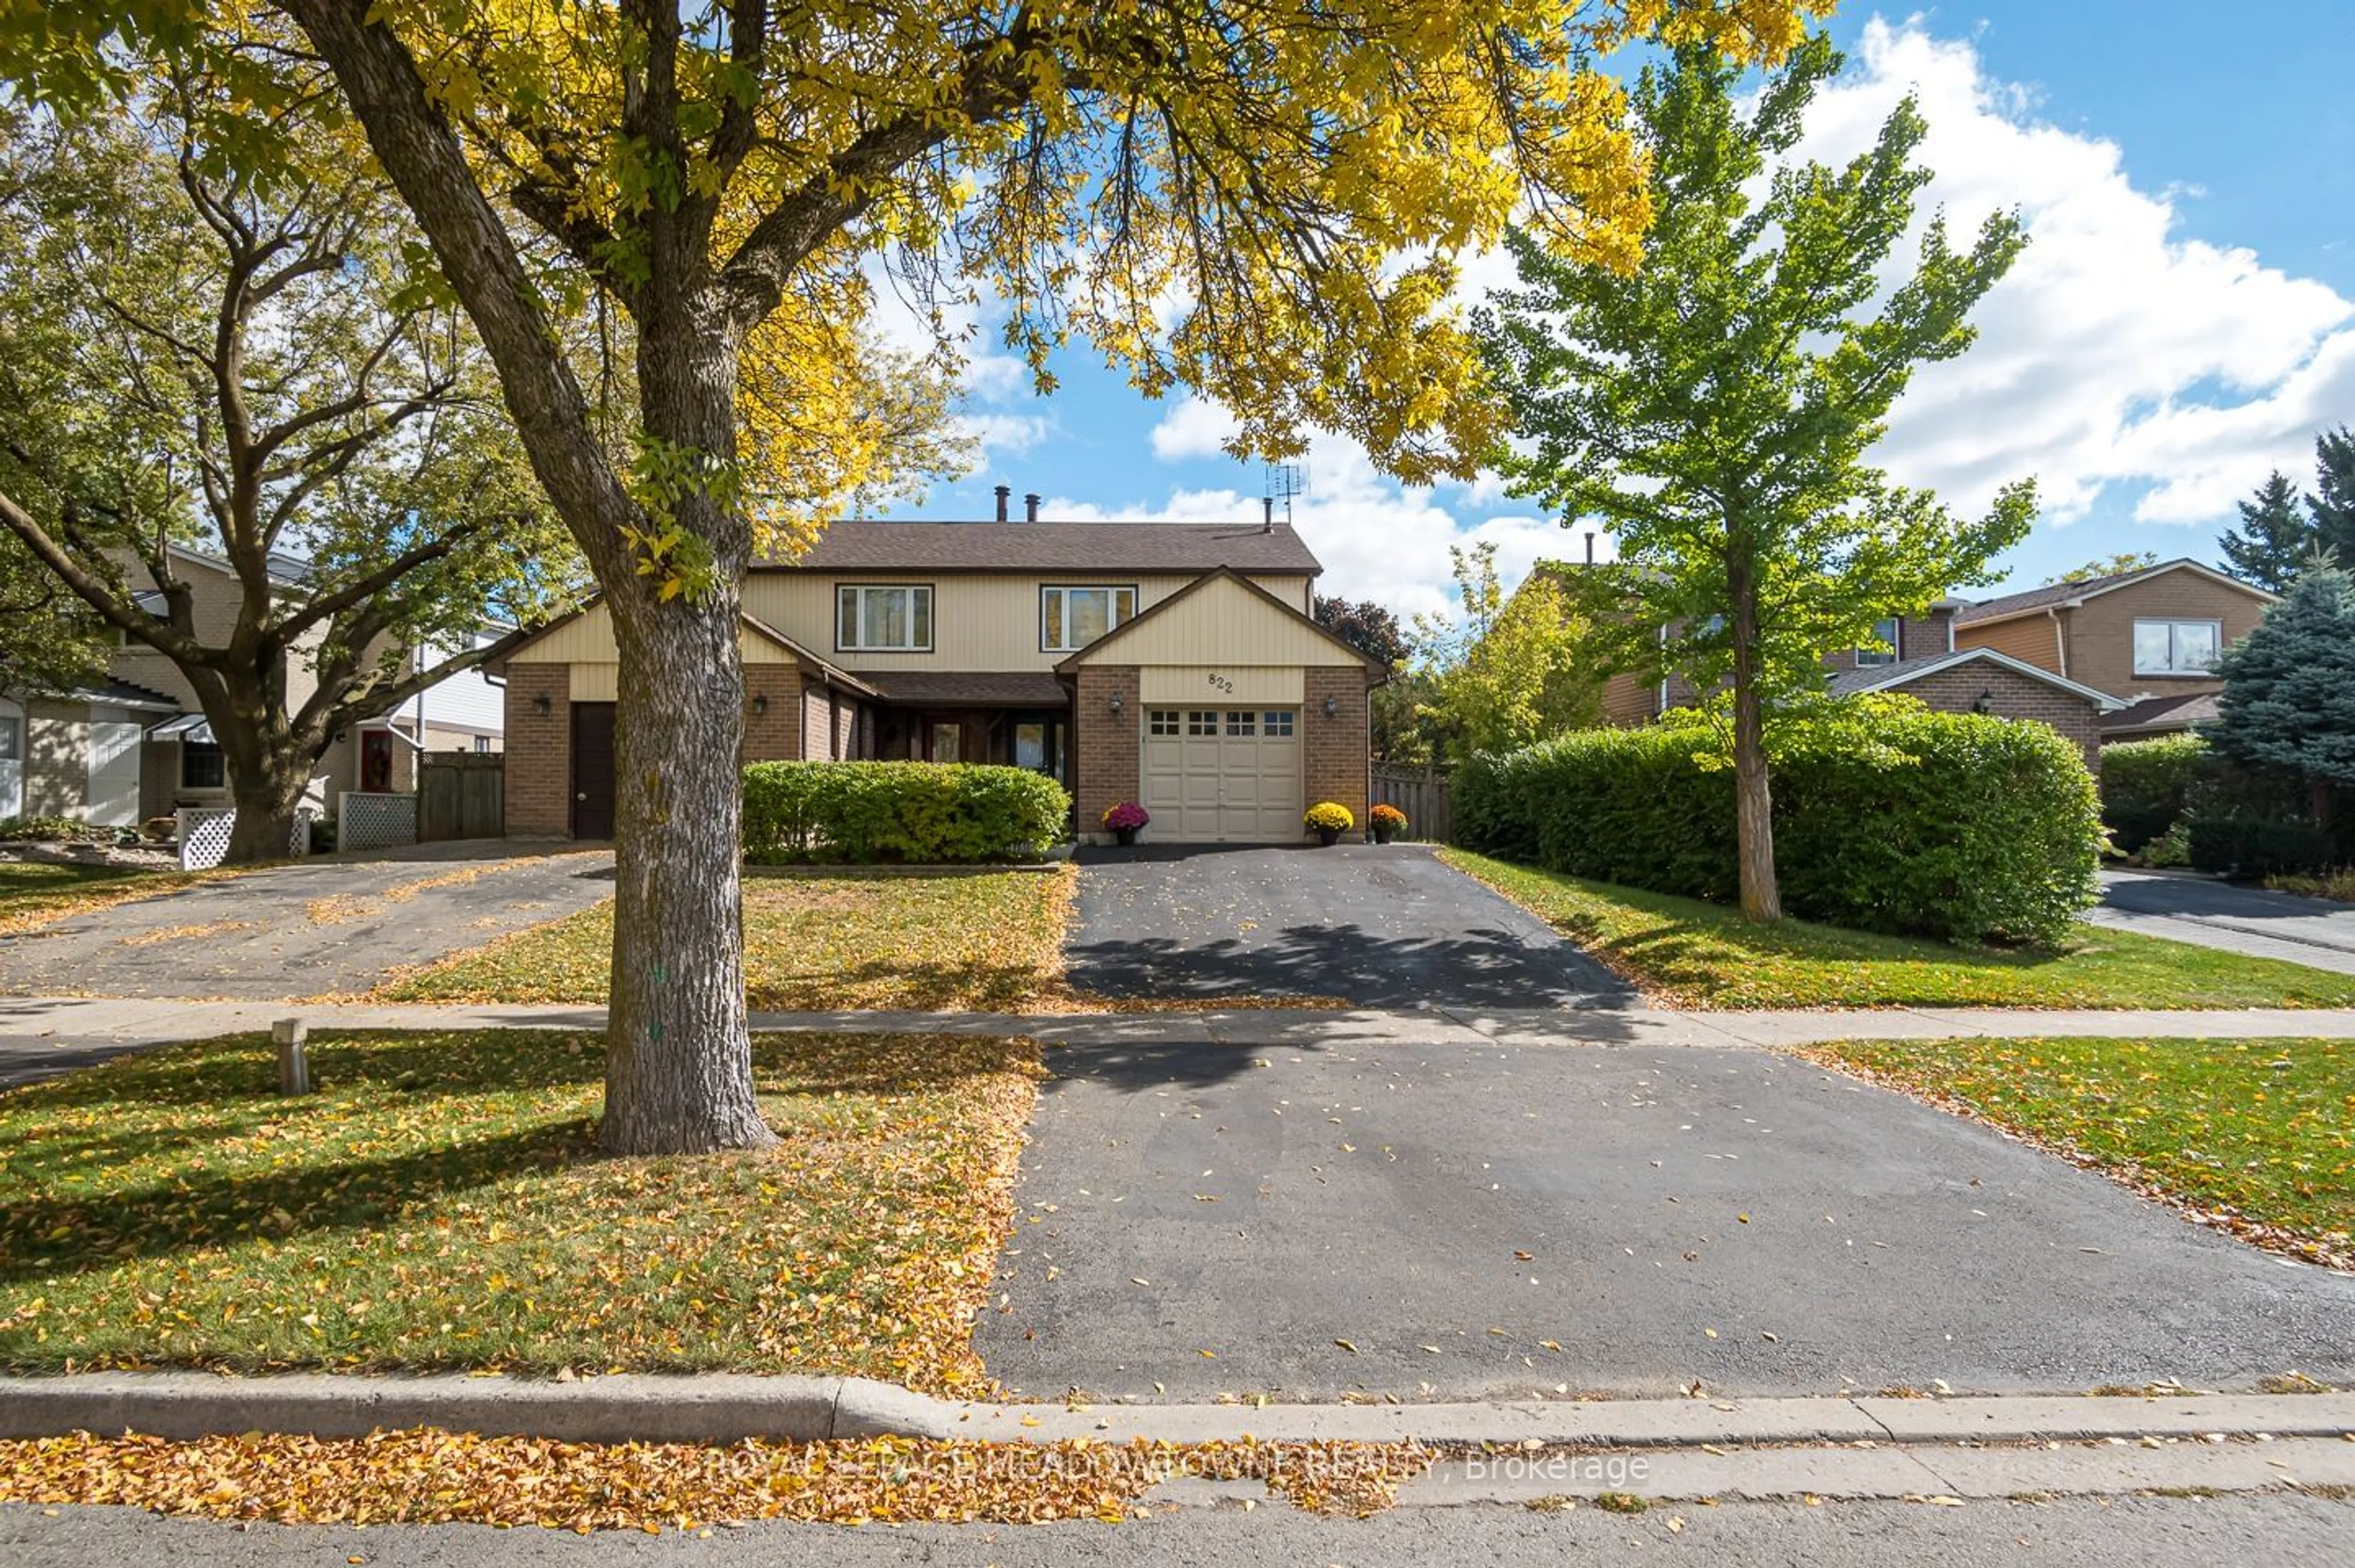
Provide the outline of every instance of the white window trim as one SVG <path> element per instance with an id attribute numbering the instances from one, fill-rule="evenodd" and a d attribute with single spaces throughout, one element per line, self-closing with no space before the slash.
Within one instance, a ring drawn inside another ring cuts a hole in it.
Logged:
<path id="1" fill-rule="evenodd" d="M 1140 594 L 1135 583 L 1049 583 L 1040 585 L 1039 606 L 1039 640 L 1041 652 L 1059 653 L 1077 652 L 1091 645 L 1070 641 L 1071 620 L 1067 596 L 1063 607 L 1061 641 L 1049 640 L 1048 603 L 1050 595 L 1069 595 L 1075 592 L 1102 592 L 1111 597 L 1104 635 L 1108 635 L 1138 613 Z M 1118 615 L 1119 594 L 1128 594 L 1128 615 Z"/>
<path id="2" fill-rule="evenodd" d="M 2221 656 L 2226 645 L 2223 624 L 2220 618 L 2187 616 L 2183 617 L 2137 617 L 2133 623 L 2131 634 L 2134 673 L 2137 677 L 2162 677 L 2203 678 L 2211 677 L 2213 666 L 2193 668 L 2182 667 L 2175 662 L 2175 633 L 2177 628 L 2188 625 L 2206 626 L 2213 630 L 2215 653 Z M 2147 626 L 2166 626 L 2169 631 L 2169 663 L 2166 667 L 2155 668 L 2145 667 L 2140 656 L 2141 631 Z"/>
<path id="3" fill-rule="evenodd" d="M 837 653 L 933 653 L 937 636 L 937 600 L 932 584 L 921 582 L 844 582 L 837 584 L 835 617 L 835 644 Z M 879 592 L 906 592 L 910 595 L 908 621 L 911 640 L 917 621 L 915 594 L 924 595 L 925 610 L 922 619 L 931 635 L 922 641 L 897 645 L 864 643 L 864 594 Z M 856 643 L 843 642 L 841 608 L 845 593 L 861 595 L 860 608 L 852 624 L 863 639 Z"/>
<path id="4" fill-rule="evenodd" d="M 1902 617 L 1884 617 L 1884 621 L 1891 630 L 1887 650 L 1859 646 L 1853 651 L 1855 666 L 1860 668 L 1885 667 L 1902 661 Z M 1876 623 L 1875 633 L 1879 631 L 1881 623 Z"/>

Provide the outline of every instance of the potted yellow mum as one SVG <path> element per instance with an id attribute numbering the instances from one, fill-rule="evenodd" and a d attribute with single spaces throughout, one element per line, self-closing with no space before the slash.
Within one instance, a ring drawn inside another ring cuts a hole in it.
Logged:
<path id="1" fill-rule="evenodd" d="M 1354 817 L 1348 808 L 1337 803 L 1327 801 L 1313 805 L 1304 815 L 1304 826 L 1316 833 L 1321 844 L 1328 847 L 1337 843 L 1340 836 L 1354 827 Z"/>

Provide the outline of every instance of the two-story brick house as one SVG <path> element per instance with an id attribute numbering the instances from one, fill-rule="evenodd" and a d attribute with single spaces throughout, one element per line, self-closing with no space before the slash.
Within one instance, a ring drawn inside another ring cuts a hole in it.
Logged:
<path id="1" fill-rule="evenodd" d="M 836 523 L 801 560 L 757 564 L 742 584 L 746 761 L 828 758 L 1006 763 L 1049 773 L 1072 790 L 1082 832 L 1117 801 L 1140 800 L 1154 817 L 1148 837 L 1166 842 L 1277 842 L 1299 839 L 1306 803 L 1335 799 L 1364 821 L 1369 784 L 1368 691 L 1388 673 L 1315 623 L 1310 613 L 1320 565 L 1288 525 L 1036 521 L 1031 521 Z M 595 603 L 513 649 L 493 670 L 506 680 L 507 826 L 517 836 L 602 838 L 613 827 L 613 733 L 618 662 L 608 616 Z"/>
<path id="2" fill-rule="evenodd" d="M 229 798 L 224 759 L 189 681 L 169 656 L 119 634 L 104 677 L 70 690 L 0 692 L 0 816 L 64 816 L 106 827 L 126 827 L 188 806 L 225 805 Z M 324 814 L 346 790 L 404 791 L 412 788 L 419 749 L 498 750 L 503 709 L 478 675 L 470 671 L 337 736 L 319 761 L 308 800 Z M 196 633 L 201 640 L 219 644 L 233 629 L 244 588 L 228 561 L 197 550 L 175 546 L 172 565 L 188 589 Z M 308 662 L 317 634 L 296 645 L 287 659 L 289 702 L 300 704 L 316 686 Z M 273 579 L 289 592 L 302 590 L 303 562 L 291 557 L 272 559 Z"/>

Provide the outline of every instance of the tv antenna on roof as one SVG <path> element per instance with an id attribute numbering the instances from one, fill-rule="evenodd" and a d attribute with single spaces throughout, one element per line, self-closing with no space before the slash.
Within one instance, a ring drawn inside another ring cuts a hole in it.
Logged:
<path id="1" fill-rule="evenodd" d="M 1282 500 L 1286 526 L 1293 524 L 1293 497 L 1305 493 L 1308 487 L 1307 475 L 1304 464 L 1290 462 L 1267 464 L 1265 469 L 1266 485 L 1263 506 L 1263 528 L 1272 528 L 1275 503 Z"/>

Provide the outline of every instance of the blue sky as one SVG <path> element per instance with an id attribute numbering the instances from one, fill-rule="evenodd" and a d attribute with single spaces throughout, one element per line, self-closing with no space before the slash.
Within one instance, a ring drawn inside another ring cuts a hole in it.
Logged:
<path id="1" fill-rule="evenodd" d="M 2032 537 L 2003 563 L 2019 587 L 2089 559 L 2131 549 L 2209 559 L 2233 505 L 2277 464 L 2306 480 L 2316 430 L 2355 420 L 2355 102 L 2339 79 L 2355 50 L 2355 0 L 2257 0 L 2235 18 L 2183 0 L 1978 0 L 1905 12 L 1850 3 L 1832 24 L 1850 69 L 1817 103 L 1805 154 L 1842 158 L 1863 145 L 1902 91 L 1917 91 L 1932 129 L 1923 157 L 1940 176 L 1931 193 L 1962 229 L 1996 206 L 2021 207 L 2032 241 L 2019 268 L 1981 307 L 1982 343 L 1966 357 L 1918 377 L 1881 455 L 1894 475 L 1975 509 L 2009 477 L 2037 475 L 2047 507 Z M 968 411 L 986 454 L 980 470 L 893 516 L 986 517 L 996 483 L 1045 495 L 1047 517 L 1256 518 L 1263 475 L 1217 452 L 1222 412 L 1189 398 L 1148 401 L 1082 347 L 1060 357 L 1059 392 L 1038 399 L 1001 357 L 977 356 Z M 1510 574 L 1540 556 L 1573 557 L 1579 542 L 1490 483 L 1410 492 L 1387 480 L 1344 442 L 1316 441 L 1296 519 L 1327 567 L 1326 591 L 1381 600 L 1404 613 L 1444 606 L 1449 543 L 1493 539 Z M 1495 262 L 1472 260 L 1467 278 L 1502 280 Z"/>

